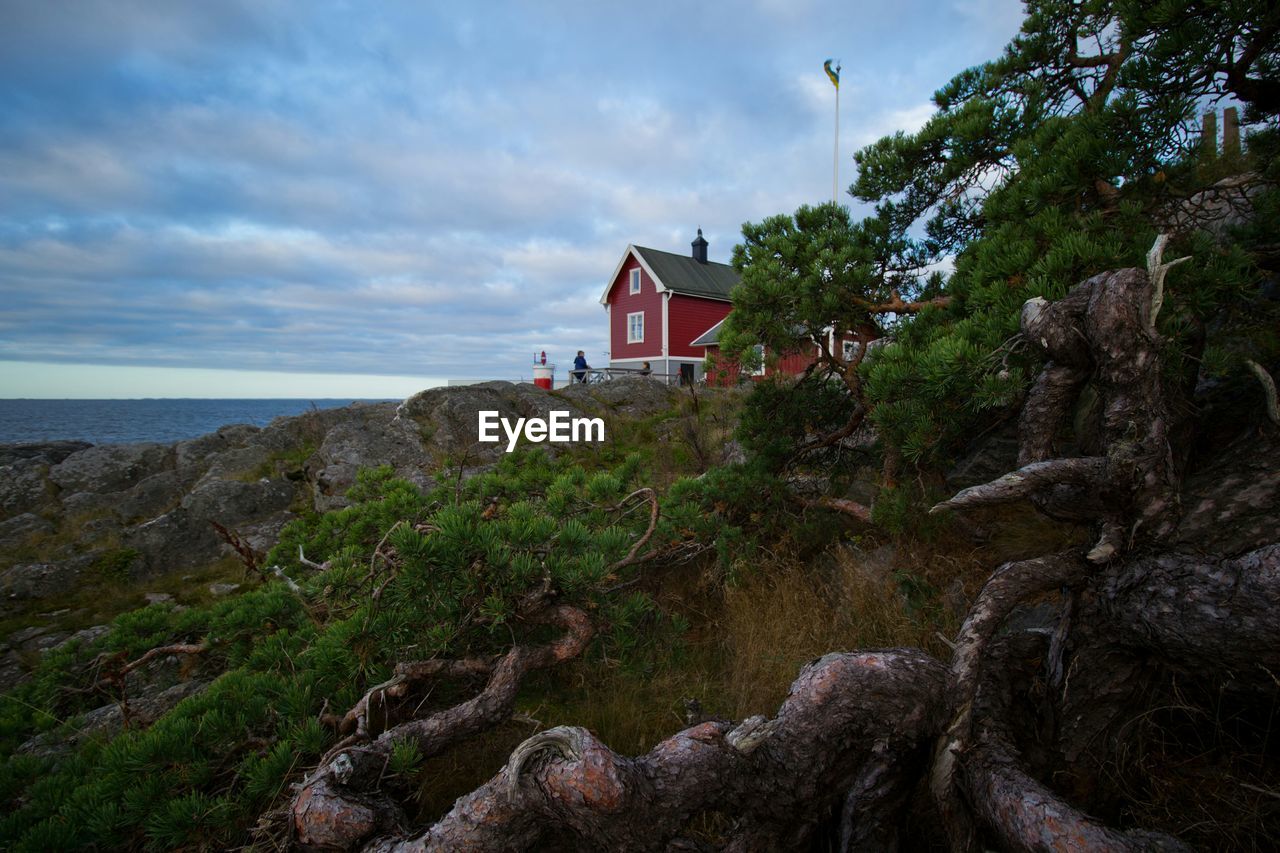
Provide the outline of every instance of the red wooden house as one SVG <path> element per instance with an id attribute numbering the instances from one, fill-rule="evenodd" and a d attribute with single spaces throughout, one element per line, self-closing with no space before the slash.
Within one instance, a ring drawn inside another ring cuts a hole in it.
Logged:
<path id="1" fill-rule="evenodd" d="M 701 379 L 706 347 L 693 345 L 694 339 L 726 317 L 731 309 L 730 292 L 740 279 L 732 266 L 707 260 L 707 243 L 699 229 L 690 257 L 633 245 L 627 247 L 600 299 L 608 314 L 610 331 L 610 367 L 640 368 L 647 361 L 654 374 L 678 377 L 683 383 Z"/>
<path id="2" fill-rule="evenodd" d="M 776 374 L 796 376 L 802 373 L 821 356 L 821 348 L 810 338 L 798 332 L 799 340 L 795 348 L 781 353 L 769 353 L 763 345 L 757 345 L 756 349 L 761 358 L 761 364 L 751 376 L 753 380 Z M 717 385 L 732 385 L 741 380 L 740 369 L 735 361 L 721 361 L 718 338 L 723 323 L 723 319 L 692 343 L 704 349 L 704 362 L 709 371 L 707 383 Z M 861 347 L 869 345 L 879 337 L 878 331 L 869 326 L 861 331 L 850 331 L 838 336 L 831 327 L 822 331 L 828 350 L 837 353 L 846 361 L 853 359 Z"/>
<path id="3" fill-rule="evenodd" d="M 599 300 L 608 313 L 610 332 L 610 367 L 639 368 L 647 361 L 653 374 L 678 379 L 682 384 L 703 380 L 706 362 L 714 364 L 719 354 L 718 337 L 721 326 L 732 309 L 731 292 L 741 278 L 730 265 L 707 261 L 707 242 L 699 229 L 689 257 L 629 244 Z M 778 373 L 793 375 L 803 372 L 816 358 L 820 350 L 813 342 L 804 342 L 791 352 L 765 355 L 765 365 L 754 374 L 756 378 Z M 838 337 L 845 358 L 875 335 L 871 329 L 860 334 L 851 332 Z M 730 384 L 738 379 L 738 370 L 733 367 L 714 371 L 709 380 L 716 384 Z M 837 346 L 837 336 L 828 329 L 829 346 Z"/>

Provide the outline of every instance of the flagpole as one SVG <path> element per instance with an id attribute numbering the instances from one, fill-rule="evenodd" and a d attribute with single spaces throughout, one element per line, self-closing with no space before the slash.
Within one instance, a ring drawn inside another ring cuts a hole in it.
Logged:
<path id="1" fill-rule="evenodd" d="M 833 153 L 833 206 L 836 205 L 838 178 L 839 118 L 839 105 L 840 103 L 838 83 L 835 87 L 836 91 L 835 126 L 835 137 Z M 839 70 L 839 66 L 837 66 L 837 74 Z"/>
<path id="2" fill-rule="evenodd" d="M 827 59 L 824 64 L 824 70 L 836 91 L 834 136 L 833 159 L 833 181 L 832 198 L 833 208 L 836 204 L 838 196 L 838 170 L 839 148 L 839 74 L 841 67 L 837 60 Z M 832 66 L 833 62 L 837 63 L 833 70 Z"/>

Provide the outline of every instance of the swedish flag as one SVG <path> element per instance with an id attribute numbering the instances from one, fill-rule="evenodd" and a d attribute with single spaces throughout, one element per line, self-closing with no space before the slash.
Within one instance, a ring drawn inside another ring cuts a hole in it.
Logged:
<path id="1" fill-rule="evenodd" d="M 824 68 L 833 85 L 838 89 L 839 87 L 839 75 L 840 67 L 838 63 L 834 69 L 832 67 L 833 59 L 827 59 L 824 64 Z"/>

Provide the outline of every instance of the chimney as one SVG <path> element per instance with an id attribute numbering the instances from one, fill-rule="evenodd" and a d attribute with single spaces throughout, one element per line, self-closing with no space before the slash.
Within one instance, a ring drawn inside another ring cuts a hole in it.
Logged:
<path id="1" fill-rule="evenodd" d="M 1223 156 L 1229 158 L 1239 157 L 1241 153 L 1240 134 L 1237 108 L 1228 106 L 1223 113 Z"/>
<path id="2" fill-rule="evenodd" d="M 707 251 L 708 243 L 703 237 L 700 227 L 697 232 L 697 238 L 691 243 L 692 249 L 692 258 L 698 262 L 703 264 L 707 264 Z"/>
<path id="3" fill-rule="evenodd" d="M 1203 156 L 1209 159 L 1216 158 L 1218 152 L 1217 143 L 1217 111 L 1204 114 L 1202 120 L 1202 134 L 1201 141 Z"/>

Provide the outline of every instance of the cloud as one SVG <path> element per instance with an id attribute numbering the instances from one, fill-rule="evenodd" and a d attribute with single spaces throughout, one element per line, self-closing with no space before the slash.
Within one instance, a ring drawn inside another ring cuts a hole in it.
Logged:
<path id="1" fill-rule="evenodd" d="M 727 261 L 742 224 L 826 198 L 831 182 L 831 87 L 820 67 L 827 56 L 843 56 L 841 184 L 853 180 L 852 151 L 887 132 L 916 129 L 929 116 L 929 93 L 966 66 L 995 56 L 1016 25 L 1016 3 L 981 0 L 941 7 L 915 0 L 889 7 L 876 3 L 655 4 L 626 18 L 605 4 L 492 4 L 481 19 L 464 9 L 395 1 L 372 8 L 280 0 L 214 4 L 85 1 L 73 16 L 55 4 L 10 3 L 0 38 L 0 358 L 128 365 L 474 376 L 519 376 L 534 349 L 601 352 L 609 346 L 597 295 L 628 242 L 683 252 L 699 226 L 711 242 L 711 258 Z"/>

